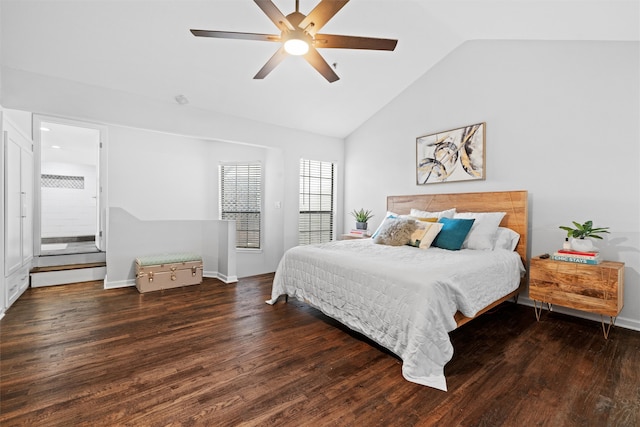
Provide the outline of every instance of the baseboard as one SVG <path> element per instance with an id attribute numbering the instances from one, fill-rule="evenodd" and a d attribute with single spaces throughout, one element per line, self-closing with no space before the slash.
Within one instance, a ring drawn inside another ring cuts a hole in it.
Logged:
<path id="1" fill-rule="evenodd" d="M 618 317 L 616 320 L 616 326 L 619 326 L 624 328 L 633 330 L 638 331 L 640 331 L 640 321 L 623 317 Z"/>
<path id="2" fill-rule="evenodd" d="M 104 289 L 115 289 L 127 287 L 135 286 L 135 279 L 131 280 L 114 281 L 110 281 L 108 280 L 108 276 L 105 276 L 104 281 Z"/>
<path id="3" fill-rule="evenodd" d="M 595 321 L 600 323 L 601 319 L 600 315 L 572 309 L 556 305 L 553 305 L 553 311 L 564 314 Z M 640 321 L 633 319 L 618 316 L 615 322 L 615 326 L 636 331 L 640 331 Z M 533 301 L 528 298 L 520 296 L 518 299 L 518 303 L 526 306 L 534 307 Z M 605 317 L 605 323 L 609 321 L 608 317 Z M 546 310 L 546 304 L 542 306 Z"/>
<path id="4" fill-rule="evenodd" d="M 107 276 L 105 276 L 104 281 L 104 289 L 114 289 L 135 286 L 135 279 L 130 279 L 119 281 L 109 281 Z M 237 276 L 226 276 L 218 272 L 213 272 L 205 271 L 203 273 L 203 277 L 210 278 L 214 278 L 219 280 L 227 284 L 237 282 L 238 280 Z"/>
<path id="5" fill-rule="evenodd" d="M 93 267 L 91 268 L 83 268 L 64 270 L 35 272 L 31 274 L 31 287 L 35 288 L 40 287 L 60 285 L 103 280 L 105 279 L 106 271 L 106 267 Z"/>
<path id="6" fill-rule="evenodd" d="M 227 276 L 218 272 L 204 272 L 203 275 L 204 277 L 215 278 L 227 284 L 234 283 L 236 283 L 238 280 L 237 276 Z"/>

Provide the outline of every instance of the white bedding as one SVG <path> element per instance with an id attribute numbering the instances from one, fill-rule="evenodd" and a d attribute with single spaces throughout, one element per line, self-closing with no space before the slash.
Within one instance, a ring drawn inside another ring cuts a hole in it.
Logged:
<path id="1" fill-rule="evenodd" d="M 280 263 L 275 275 L 269 304 L 274 304 L 279 297 L 286 294 L 306 302 L 349 327 L 367 336 L 396 354 L 403 360 L 402 375 L 409 381 L 447 391 L 444 367 L 453 355 L 453 347 L 447 334 L 457 327 L 453 316 L 457 310 L 472 318 L 479 310 L 516 289 L 525 270 L 518 253 L 500 249 L 492 251 L 470 250 L 450 251 L 438 248 L 420 249 L 407 246 L 396 247 L 374 244 L 369 238 L 295 247 L 287 251 Z"/>

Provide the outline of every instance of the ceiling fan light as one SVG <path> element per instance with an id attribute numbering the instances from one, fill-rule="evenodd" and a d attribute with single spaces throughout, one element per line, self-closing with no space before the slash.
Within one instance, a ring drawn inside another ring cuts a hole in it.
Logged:
<path id="1" fill-rule="evenodd" d="M 287 53 L 298 56 L 306 54 L 309 50 L 309 46 L 307 42 L 303 40 L 296 38 L 291 38 L 284 42 L 284 48 Z"/>

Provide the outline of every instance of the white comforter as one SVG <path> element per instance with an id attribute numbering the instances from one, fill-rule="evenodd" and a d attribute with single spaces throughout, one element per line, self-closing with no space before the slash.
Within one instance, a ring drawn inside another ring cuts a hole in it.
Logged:
<path id="1" fill-rule="evenodd" d="M 426 250 L 407 246 L 395 247 L 373 244 L 371 239 L 339 241 L 324 244 L 294 247 L 286 252 L 276 272 L 269 304 L 274 304 L 280 296 L 286 294 L 304 301 L 351 328 L 367 336 L 396 354 L 403 360 L 402 373 L 406 380 L 447 391 L 444 367 L 454 354 L 448 333 L 457 327 L 453 316 L 458 309 L 466 316 L 472 317 L 481 309 L 517 288 L 524 268 L 518 253 L 504 250 L 486 251 L 470 250 L 450 251 L 432 247 Z"/>

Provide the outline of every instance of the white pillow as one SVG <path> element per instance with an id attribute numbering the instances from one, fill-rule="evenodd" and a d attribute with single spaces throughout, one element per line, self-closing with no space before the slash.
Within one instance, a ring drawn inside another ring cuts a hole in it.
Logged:
<path id="1" fill-rule="evenodd" d="M 504 249 L 514 251 L 519 241 L 520 235 L 513 230 L 505 227 L 498 227 L 495 237 L 494 249 Z"/>
<path id="2" fill-rule="evenodd" d="M 463 243 L 462 248 L 482 250 L 492 250 L 494 246 L 496 233 L 499 225 L 506 213 L 504 212 L 484 212 L 480 213 L 474 212 L 455 213 L 454 218 L 471 219 L 475 219 L 472 227 Z"/>
<path id="3" fill-rule="evenodd" d="M 453 218 L 456 212 L 456 208 L 446 210 L 437 212 L 432 212 L 424 211 L 412 208 L 410 212 L 410 216 L 421 218 L 435 218 L 439 219 L 444 217 L 447 218 Z"/>

